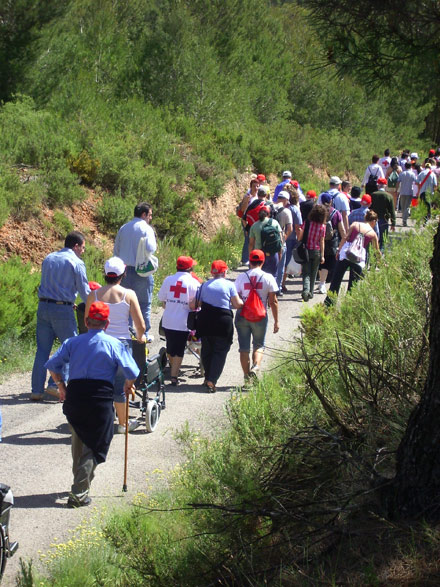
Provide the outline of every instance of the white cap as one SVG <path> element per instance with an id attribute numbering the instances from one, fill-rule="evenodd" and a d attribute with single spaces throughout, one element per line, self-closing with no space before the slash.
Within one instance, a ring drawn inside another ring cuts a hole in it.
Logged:
<path id="1" fill-rule="evenodd" d="M 290 196 L 288 192 L 283 190 L 284 191 L 280 191 L 278 195 L 278 199 L 282 198 L 283 199 L 290 199 Z"/>
<path id="2" fill-rule="evenodd" d="M 283 172 L 282 177 L 287 177 L 291 178 L 292 176 L 292 175 L 291 171 L 287 170 Z"/>
<path id="3" fill-rule="evenodd" d="M 417 152 L 413 152 L 412 154 L 411 152 L 410 158 L 413 159 L 418 159 L 418 155 Z"/>
<path id="4" fill-rule="evenodd" d="M 330 185 L 338 185 L 342 183 L 341 179 L 337 176 L 331 176 L 329 181 Z"/>
<path id="5" fill-rule="evenodd" d="M 123 261 L 118 257 L 114 256 L 105 262 L 105 275 L 114 274 L 118 276 L 122 275 L 125 271 L 125 265 Z"/>

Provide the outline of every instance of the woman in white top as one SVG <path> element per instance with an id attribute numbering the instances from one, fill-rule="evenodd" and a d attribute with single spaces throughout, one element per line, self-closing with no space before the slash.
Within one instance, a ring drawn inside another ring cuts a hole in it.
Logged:
<path id="1" fill-rule="evenodd" d="M 85 311 L 85 318 L 87 318 L 91 304 L 98 300 L 108 304 L 110 311 L 109 319 L 110 323 L 106 330 L 106 334 L 117 338 L 131 351 L 131 335 L 129 329 L 129 320 L 131 316 L 136 334 L 136 339 L 140 342 L 145 342 L 145 324 L 136 294 L 133 290 L 123 288 L 120 284 L 125 272 L 125 264 L 119 257 L 113 257 L 105 262 L 105 277 L 106 285 L 90 293 L 87 299 Z M 118 369 L 114 383 L 114 401 L 119 424 L 118 433 L 124 433 L 126 424 L 125 409 L 125 395 L 123 389 L 125 377 L 122 369 Z M 129 431 L 134 430 L 138 425 L 137 420 L 129 421 Z"/>

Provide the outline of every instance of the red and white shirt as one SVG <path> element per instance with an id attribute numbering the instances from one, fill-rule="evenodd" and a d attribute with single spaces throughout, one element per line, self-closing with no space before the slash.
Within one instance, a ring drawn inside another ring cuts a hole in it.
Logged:
<path id="1" fill-rule="evenodd" d="M 189 302 L 195 298 L 198 289 L 200 285 L 198 281 L 192 277 L 190 273 L 182 271 L 178 271 L 173 275 L 166 277 L 158 293 L 158 299 L 166 304 L 162 319 L 163 327 L 172 330 L 187 331 L 187 318 L 190 310 L 189 306 Z"/>
<path id="2" fill-rule="evenodd" d="M 313 221 L 309 223 L 309 230 L 307 240 L 307 249 L 312 250 L 320 250 L 321 239 L 325 237 L 326 229 L 326 225 L 317 223 Z M 302 227 L 304 230 L 305 224 L 304 222 Z"/>

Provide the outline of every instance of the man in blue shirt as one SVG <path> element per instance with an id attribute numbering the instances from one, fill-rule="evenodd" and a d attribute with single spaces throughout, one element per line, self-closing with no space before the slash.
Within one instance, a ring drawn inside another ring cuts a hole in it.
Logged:
<path id="1" fill-rule="evenodd" d="M 126 272 L 121 284 L 122 286 L 135 291 L 137 296 L 146 327 L 146 334 L 147 342 L 151 342 L 154 338 L 149 334 L 150 326 L 151 306 L 154 283 L 154 277 L 151 275 L 145 277 L 137 274 L 136 269 L 136 259 L 139 242 L 143 237 L 145 240 L 145 245 L 147 253 L 154 253 L 157 247 L 155 234 L 153 229 L 150 225 L 152 217 L 152 208 L 147 202 L 142 202 L 135 206 L 134 213 L 134 218 L 129 222 L 123 225 L 119 230 L 116 237 L 114 247 L 114 255 L 122 259 L 126 266 Z"/>
<path id="2" fill-rule="evenodd" d="M 133 385 L 139 373 L 139 369 L 134 360 L 120 340 L 105 334 L 104 330 L 108 326 L 109 306 L 103 302 L 92 303 L 86 320 L 88 332 L 79 336 L 68 339 L 45 365 L 49 370 L 59 390 L 60 401 L 64 402 L 63 411 L 69 423 L 72 434 L 73 482 L 67 505 L 72 508 L 90 505 L 89 490 L 96 466 L 105 461 L 113 435 L 113 382 L 119 366 L 123 369 L 126 377 L 124 388 L 127 399 L 133 389 Z M 63 366 L 70 364 L 70 378 L 67 387 L 61 376 Z"/>
<path id="3" fill-rule="evenodd" d="M 279 192 L 283 190 L 286 184 L 290 183 L 290 182 L 292 178 L 292 173 L 288 170 L 287 170 L 283 172 L 282 176 L 282 180 L 275 188 L 273 198 L 273 202 L 276 203 L 277 201 Z"/>
<path id="4" fill-rule="evenodd" d="M 39 302 L 37 313 L 37 325 L 36 329 L 37 349 L 32 372 L 31 391 L 31 400 L 40 402 L 43 398 L 47 372 L 44 365 L 48 359 L 54 342 L 57 337 L 62 343 L 68 338 L 77 335 L 77 325 L 74 310 L 74 303 L 78 292 L 85 303 L 90 292 L 84 262 L 80 259 L 85 250 L 85 237 L 79 232 L 75 231 L 68 234 L 65 239 L 64 248 L 59 251 L 50 254 L 43 260 L 41 281 L 38 291 Z M 64 381 L 68 379 L 68 367 L 63 372 Z M 56 393 L 49 380 L 48 392 Z"/>

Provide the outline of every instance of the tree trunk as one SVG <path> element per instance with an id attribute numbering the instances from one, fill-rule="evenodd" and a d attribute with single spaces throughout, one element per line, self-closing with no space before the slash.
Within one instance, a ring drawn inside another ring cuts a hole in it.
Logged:
<path id="1" fill-rule="evenodd" d="M 397 452 L 396 476 L 392 485 L 392 508 L 395 514 L 406 519 L 424 518 L 433 521 L 440 521 L 440 225 L 434 240 L 434 252 L 430 264 L 432 272 L 432 287 L 429 342 L 430 346 L 430 355 L 427 378 L 421 400 L 409 418 L 408 425 Z"/>

